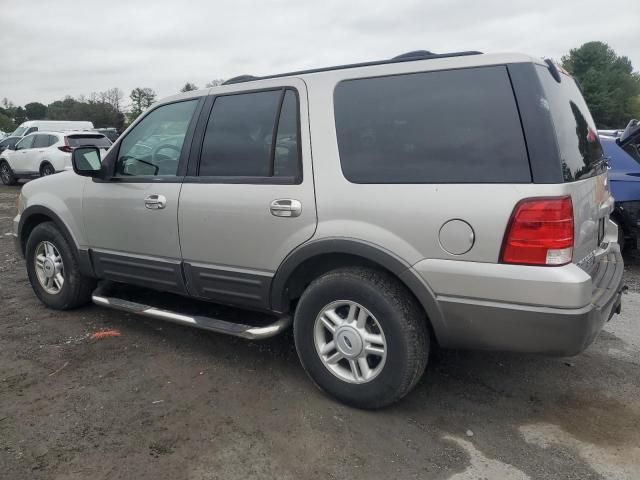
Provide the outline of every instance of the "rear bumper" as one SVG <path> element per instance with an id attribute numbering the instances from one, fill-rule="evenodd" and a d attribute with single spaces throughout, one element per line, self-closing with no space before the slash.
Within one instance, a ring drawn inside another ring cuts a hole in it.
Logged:
<path id="1" fill-rule="evenodd" d="M 508 303 L 501 301 L 467 298 L 448 295 L 437 295 L 437 301 L 443 317 L 442 325 L 435 332 L 441 346 L 449 348 L 483 349 L 570 356 L 578 354 L 589 346 L 595 339 L 605 323 L 616 313 L 620 313 L 623 269 L 623 261 L 617 244 L 611 244 L 608 252 L 600 257 L 589 282 L 590 298 L 585 306 L 577 308 L 564 308 L 535 305 Z M 484 282 L 491 282 L 492 278 L 485 278 Z M 519 288 L 527 288 L 526 283 Z"/>

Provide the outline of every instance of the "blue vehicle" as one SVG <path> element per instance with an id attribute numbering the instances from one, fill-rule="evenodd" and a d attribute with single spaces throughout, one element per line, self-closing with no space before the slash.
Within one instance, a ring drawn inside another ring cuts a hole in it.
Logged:
<path id="1" fill-rule="evenodd" d="M 615 199 L 615 209 L 611 216 L 614 221 L 619 224 L 619 242 L 621 247 L 632 248 L 638 248 L 640 228 L 640 126 L 629 132 L 625 131 L 622 137 L 600 136 L 600 140 L 604 153 L 608 158 L 610 168 L 609 175 L 611 193 Z"/>

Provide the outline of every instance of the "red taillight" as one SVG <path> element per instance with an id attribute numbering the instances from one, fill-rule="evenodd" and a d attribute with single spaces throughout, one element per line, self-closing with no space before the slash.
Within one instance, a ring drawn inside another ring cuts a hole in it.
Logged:
<path id="1" fill-rule="evenodd" d="M 65 135 L 64 140 L 65 145 L 63 146 L 58 147 L 59 150 L 66 153 L 71 153 L 72 151 L 72 147 L 69 145 L 68 140 L 68 139 Z"/>
<path id="2" fill-rule="evenodd" d="M 520 201 L 514 209 L 504 237 L 500 261 L 503 263 L 537 265 L 563 265 L 571 262 L 574 239 L 574 231 L 573 212 L 571 196 L 551 198 L 533 198 Z"/>

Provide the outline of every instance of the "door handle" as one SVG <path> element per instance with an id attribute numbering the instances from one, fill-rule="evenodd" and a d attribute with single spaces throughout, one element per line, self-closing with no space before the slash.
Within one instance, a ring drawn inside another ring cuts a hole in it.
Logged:
<path id="1" fill-rule="evenodd" d="M 164 209 L 166 206 L 166 197 L 162 195 L 155 194 L 145 197 L 144 202 L 146 209 Z"/>
<path id="2" fill-rule="evenodd" d="M 301 214 L 302 210 L 302 206 L 300 201 L 293 199 L 279 199 L 271 202 L 270 207 L 271 214 L 278 217 L 297 217 Z"/>

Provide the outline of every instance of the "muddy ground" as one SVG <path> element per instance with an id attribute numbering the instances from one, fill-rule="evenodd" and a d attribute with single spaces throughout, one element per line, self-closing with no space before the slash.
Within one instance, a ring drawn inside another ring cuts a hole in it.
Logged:
<path id="1" fill-rule="evenodd" d="M 22 261 L 15 255 L 9 233 L 19 187 L 0 187 L 0 479 L 217 479 L 434 478 L 439 479 L 506 478 L 619 479 L 640 477 L 640 260 L 629 257 L 626 278 L 631 288 L 623 301 L 623 314 L 610 322 L 593 346 L 574 359 L 473 352 L 440 352 L 431 362 L 422 381 L 406 399 L 384 411 L 370 412 L 348 408 L 321 394 L 306 377 L 296 357 L 291 335 L 256 343 L 159 322 L 91 306 L 67 313 L 45 309 L 31 292 Z M 90 335 L 105 329 L 117 329 L 122 336 L 95 340 Z"/>

